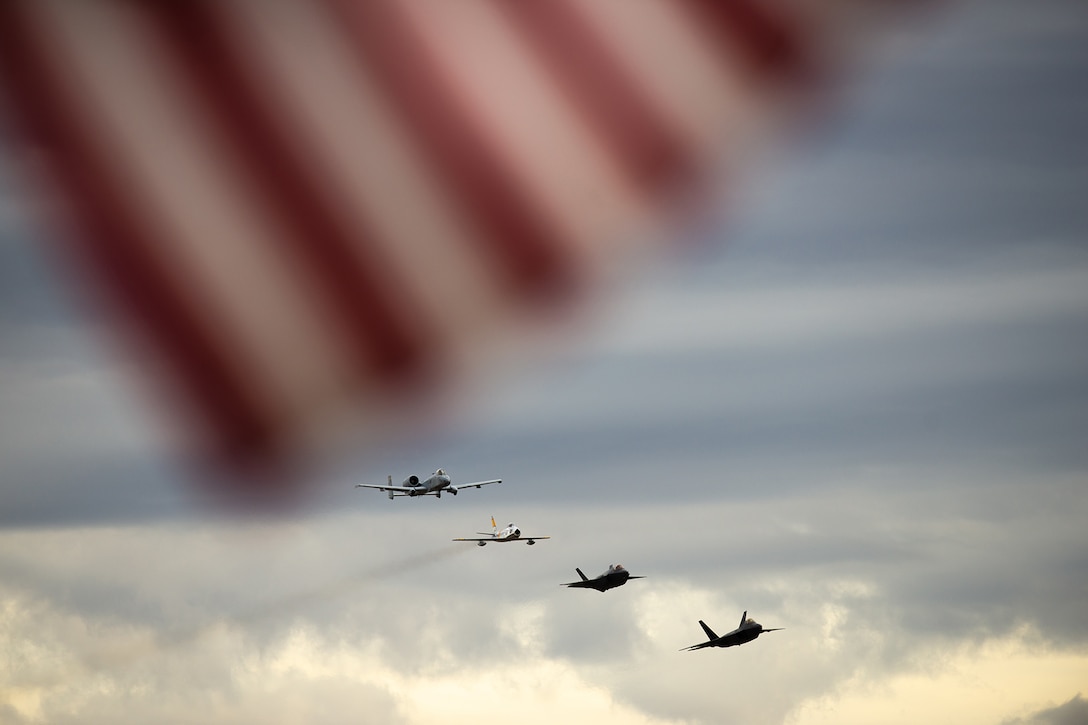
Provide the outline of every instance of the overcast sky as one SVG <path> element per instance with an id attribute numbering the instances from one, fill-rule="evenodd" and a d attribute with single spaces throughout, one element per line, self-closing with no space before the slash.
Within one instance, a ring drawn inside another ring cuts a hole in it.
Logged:
<path id="1" fill-rule="evenodd" d="M 970 723 L 1060 725 L 1088 722 L 1088 121 L 1088 9 L 1076 0 L 999 1 L 957 5 L 863 70 L 827 125 L 749 186 L 736 214 L 685 259 L 639 276 L 552 365 L 512 375 L 481 392 L 456 423 L 331 471 L 303 508 L 275 518 L 232 518 L 192 502 L 181 477 L 158 458 L 135 391 L 20 225 L 7 169 L 0 172 L 8 201 L 0 209 L 0 709 L 0 722 L 256 722 L 479 723 L 501 718 L 521 723 Z M 431 472 L 441 465 L 460 481 L 502 476 L 506 483 L 452 498 L 391 501 L 351 485 Z M 766 626 L 786 628 L 738 649 L 678 652 L 703 639 L 699 618 L 721 633 L 735 627 L 744 609 Z M 453 545 L 449 539 L 486 529 L 491 515 L 552 539 L 534 547 Z M 604 594 L 557 586 L 618 562 L 645 578 Z"/>

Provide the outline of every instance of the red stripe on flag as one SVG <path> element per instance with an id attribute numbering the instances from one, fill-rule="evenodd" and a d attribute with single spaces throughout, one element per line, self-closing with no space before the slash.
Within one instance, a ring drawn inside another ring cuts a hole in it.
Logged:
<path id="1" fill-rule="evenodd" d="M 0 2 L 0 77 L 10 96 L 8 108 L 29 140 L 47 150 L 51 174 L 66 194 L 67 207 L 74 213 L 80 235 L 63 237 L 78 258 L 98 274 L 109 297 L 139 334 L 150 340 L 185 393 L 176 400 L 201 416 L 202 423 L 214 433 L 198 442 L 212 446 L 211 456 L 245 467 L 277 457 L 283 440 L 245 381 L 244 375 L 217 344 L 206 325 L 214 324 L 187 305 L 181 283 L 153 252 L 157 242 L 135 217 L 126 190 L 111 174 L 111 161 L 104 157 L 102 139 L 90 136 L 72 94 L 65 89 L 64 74 L 48 59 L 47 45 L 16 2 Z"/>
<path id="2" fill-rule="evenodd" d="M 691 12 L 697 25 L 708 29 L 722 51 L 730 53 L 726 63 L 733 64 L 739 61 L 758 76 L 782 79 L 798 78 L 810 81 L 810 75 L 816 71 L 815 63 L 800 27 L 786 19 L 782 10 L 776 10 L 761 0 L 680 0 L 681 5 Z"/>
<path id="3" fill-rule="evenodd" d="M 610 151 L 620 166 L 642 192 L 649 194 L 660 193 L 681 175 L 690 171 L 693 160 L 677 134 L 629 73 L 609 50 L 604 41 L 574 5 L 566 0 L 549 0 L 545 2 L 513 2 L 494 0 L 493 4 L 512 20 L 512 24 L 541 59 L 571 103 L 596 135 L 598 142 Z"/>
<path id="4" fill-rule="evenodd" d="M 374 79 L 448 193 L 481 231 L 471 237 L 488 257 L 498 261 L 515 298 L 554 300 L 556 294 L 570 292 L 577 276 L 554 221 L 534 202 L 494 143 L 481 128 L 468 104 L 454 90 L 448 76 L 398 2 L 327 0 L 350 37 L 353 50 L 366 75 Z"/>
<path id="5" fill-rule="evenodd" d="M 393 267 L 379 256 L 372 229 L 354 229 L 345 224 L 318 189 L 306 163 L 299 157 L 298 144 L 279 121 L 279 112 L 266 102 L 254 85 L 261 82 L 248 76 L 226 26 L 229 22 L 214 1 L 190 0 L 184 2 L 159 2 L 141 5 L 156 22 L 160 36 L 190 80 L 195 91 L 243 162 L 240 166 L 255 190 L 262 194 L 265 212 L 284 226 L 290 254 L 301 261 L 333 320 L 338 322 L 353 355 L 384 382 L 402 381 L 425 370 L 423 320 L 413 301 L 397 299 L 396 303 L 378 290 L 399 287 L 378 277 L 393 275 Z"/>

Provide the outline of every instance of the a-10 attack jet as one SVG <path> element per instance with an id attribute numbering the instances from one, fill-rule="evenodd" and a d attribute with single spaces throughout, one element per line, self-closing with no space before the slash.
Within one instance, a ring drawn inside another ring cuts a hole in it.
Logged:
<path id="1" fill-rule="evenodd" d="M 452 484 L 450 476 L 440 467 L 434 474 L 427 479 L 421 481 L 416 475 L 411 475 L 399 486 L 392 485 L 392 476 L 387 477 L 388 485 L 366 484 L 356 484 L 355 487 L 370 488 L 387 492 L 390 500 L 397 496 L 407 496 L 412 497 L 432 495 L 439 499 L 444 491 L 456 495 L 459 490 L 470 488 L 480 488 L 481 486 L 501 483 L 502 479 L 497 479 L 460 484 Z"/>
<path id="2" fill-rule="evenodd" d="M 738 628 L 720 637 L 700 619 L 699 623 L 708 637 L 708 641 L 684 648 L 680 651 L 690 651 L 710 647 L 727 647 L 744 644 L 755 639 L 762 633 L 780 630 L 784 628 L 764 628 L 757 622 L 747 616 L 746 610 L 742 615 Z"/>
<path id="3" fill-rule="evenodd" d="M 527 545 L 534 545 L 537 540 L 550 539 L 550 536 L 524 536 L 518 527 L 513 523 L 509 523 L 506 527 L 501 530 L 498 529 L 494 518 L 492 515 L 491 520 L 493 531 L 489 534 L 485 532 L 476 532 L 488 538 L 456 538 L 451 540 L 457 542 L 476 542 L 478 546 L 482 547 L 491 542 L 500 543 L 520 540 L 524 540 Z"/>
<path id="4" fill-rule="evenodd" d="M 620 564 L 609 565 L 607 571 L 592 579 L 587 578 L 579 568 L 575 568 L 581 580 L 576 582 L 568 583 L 561 585 L 572 588 L 585 588 L 594 589 L 602 593 L 607 590 L 621 586 L 631 579 L 646 578 L 642 576 L 633 576 Z"/>

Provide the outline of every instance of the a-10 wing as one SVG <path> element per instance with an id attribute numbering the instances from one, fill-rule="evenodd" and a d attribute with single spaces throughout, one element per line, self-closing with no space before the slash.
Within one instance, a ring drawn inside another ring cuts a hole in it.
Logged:
<path id="1" fill-rule="evenodd" d="M 374 489 L 389 493 L 390 498 L 402 496 L 406 497 L 415 496 L 417 497 L 431 495 L 436 496 L 439 494 L 439 490 L 426 491 L 422 486 L 411 487 L 407 486 L 364 484 L 356 484 L 355 488 L 367 488 Z"/>
<path id="2" fill-rule="evenodd" d="M 485 485 L 502 483 L 502 479 L 494 479 L 490 480 L 460 484 L 455 485 L 451 483 L 447 488 L 451 490 L 460 490 L 473 487 L 478 488 Z"/>
<path id="3" fill-rule="evenodd" d="M 356 488 L 362 487 L 385 491 L 402 492 L 419 491 L 421 487 L 414 487 L 390 485 L 364 484 L 355 484 Z"/>

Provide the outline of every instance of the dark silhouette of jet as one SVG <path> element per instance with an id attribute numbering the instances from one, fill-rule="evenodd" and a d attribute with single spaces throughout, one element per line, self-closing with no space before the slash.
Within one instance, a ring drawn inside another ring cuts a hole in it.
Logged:
<path id="1" fill-rule="evenodd" d="M 627 570 L 620 564 L 609 565 L 608 570 L 593 579 L 588 579 L 580 569 L 575 568 L 582 580 L 576 582 L 568 583 L 561 585 L 572 588 L 590 588 L 601 592 L 624 585 L 629 579 L 646 578 L 642 576 L 631 576 Z"/>
<path id="2" fill-rule="evenodd" d="M 714 631 L 700 619 L 699 623 L 708 637 L 708 641 L 684 648 L 680 651 L 690 651 L 710 647 L 727 647 L 744 644 L 757 638 L 760 634 L 773 631 L 778 631 L 784 628 L 764 628 L 757 622 L 747 616 L 747 610 L 742 615 L 738 628 L 721 636 L 716 635 Z"/>

